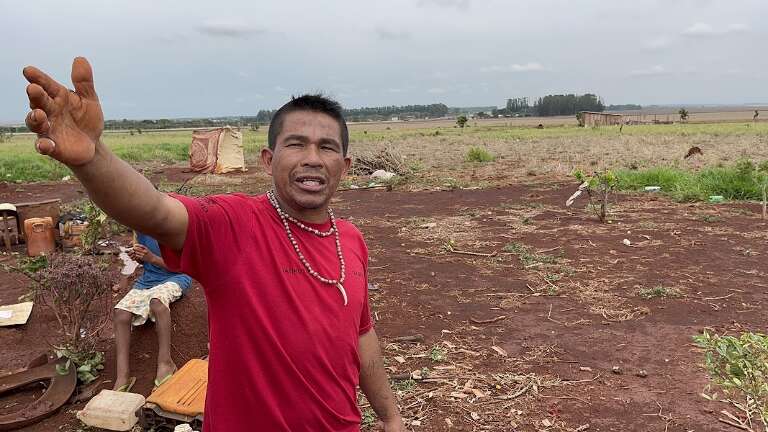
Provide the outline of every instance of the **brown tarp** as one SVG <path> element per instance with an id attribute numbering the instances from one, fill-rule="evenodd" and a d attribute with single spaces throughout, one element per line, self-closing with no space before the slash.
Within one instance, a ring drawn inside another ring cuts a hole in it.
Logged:
<path id="1" fill-rule="evenodd" d="M 246 171 L 243 151 L 242 134 L 240 130 L 228 126 L 221 128 L 194 131 L 189 153 L 191 170 L 196 172 L 220 174 L 238 170 Z"/>

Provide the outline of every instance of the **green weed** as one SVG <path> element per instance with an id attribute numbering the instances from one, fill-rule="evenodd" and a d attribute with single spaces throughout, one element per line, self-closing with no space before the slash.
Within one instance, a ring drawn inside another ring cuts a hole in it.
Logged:
<path id="1" fill-rule="evenodd" d="M 495 160 L 495 157 L 486 150 L 482 148 L 478 147 L 471 147 L 468 152 L 465 159 L 469 162 L 491 162 Z"/>
<path id="2" fill-rule="evenodd" d="M 683 296 L 679 289 L 672 287 L 665 287 L 660 285 L 652 288 L 640 288 L 637 295 L 644 299 L 663 298 L 674 297 L 678 297 Z"/>

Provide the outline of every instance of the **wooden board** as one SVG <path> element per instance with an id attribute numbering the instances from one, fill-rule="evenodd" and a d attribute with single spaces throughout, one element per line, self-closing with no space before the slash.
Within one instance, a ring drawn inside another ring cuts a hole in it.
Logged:
<path id="1" fill-rule="evenodd" d="M 0 326 L 7 326 L 25 324 L 29 318 L 33 307 L 33 302 L 26 302 L 17 304 L 0 306 Z"/>

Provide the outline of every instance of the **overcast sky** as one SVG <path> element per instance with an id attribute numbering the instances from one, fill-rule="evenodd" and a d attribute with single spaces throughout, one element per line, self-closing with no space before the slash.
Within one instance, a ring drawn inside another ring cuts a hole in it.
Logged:
<path id="1" fill-rule="evenodd" d="M 84 54 L 94 66 L 96 86 L 107 118 L 148 118 L 255 114 L 259 109 L 276 108 L 293 94 L 321 90 L 339 99 L 346 107 L 440 103 L 452 106 L 504 105 L 506 98 L 568 92 L 596 92 L 609 104 L 768 103 L 768 1 L 764 0 L 388 0 L 180 1 L 142 0 L 118 1 L 0 0 L 0 121 L 21 121 L 27 111 L 21 67 L 32 63 L 68 84 L 71 59 Z"/>

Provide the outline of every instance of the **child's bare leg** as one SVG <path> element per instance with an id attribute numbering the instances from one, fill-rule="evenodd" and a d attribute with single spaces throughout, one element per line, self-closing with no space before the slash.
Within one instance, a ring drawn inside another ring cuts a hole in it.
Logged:
<path id="1" fill-rule="evenodd" d="M 150 303 L 150 308 L 155 318 L 155 323 L 158 340 L 158 351 L 156 379 L 161 380 L 170 374 L 175 373 L 176 367 L 172 359 L 170 351 L 171 345 L 171 322 L 170 309 L 157 299 L 152 299 Z"/>
<path id="2" fill-rule="evenodd" d="M 116 376 L 114 386 L 115 390 L 129 383 L 130 377 L 130 368 L 129 363 L 130 345 L 131 329 L 133 314 L 125 310 L 119 309 L 114 309 L 114 325 L 116 344 Z"/>

